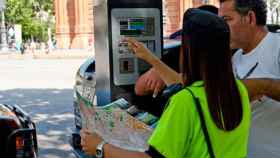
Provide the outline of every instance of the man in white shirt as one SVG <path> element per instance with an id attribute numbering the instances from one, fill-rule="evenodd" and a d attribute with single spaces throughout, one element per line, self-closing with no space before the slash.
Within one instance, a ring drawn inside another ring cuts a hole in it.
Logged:
<path id="1" fill-rule="evenodd" d="M 268 32 L 265 26 L 266 24 L 266 3 L 262 0 L 220 0 L 221 3 L 219 13 L 227 22 L 229 24 L 231 32 L 231 48 L 241 48 L 234 55 L 232 59 L 233 67 L 236 77 L 241 79 L 254 78 L 271 78 L 280 79 L 280 38 L 278 34 Z M 252 125 L 250 138 L 249 157 L 262 158 L 266 157 L 273 158 L 280 158 L 280 103 L 267 98 L 262 98 L 262 100 L 252 103 L 253 105 Z"/>
<path id="2" fill-rule="evenodd" d="M 280 37 L 278 34 L 269 32 L 255 48 L 248 53 L 243 52 L 242 48 L 236 52 L 233 57 L 233 62 L 235 74 L 237 76 L 241 79 L 246 78 L 263 78 L 267 77 L 272 78 L 280 78 Z"/>

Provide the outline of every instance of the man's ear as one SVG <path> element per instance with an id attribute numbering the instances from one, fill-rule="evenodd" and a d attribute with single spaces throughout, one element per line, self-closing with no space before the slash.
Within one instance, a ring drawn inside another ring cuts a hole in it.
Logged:
<path id="1" fill-rule="evenodd" d="M 256 19 L 256 15 L 254 11 L 249 11 L 248 14 L 248 20 L 249 24 L 255 26 L 257 23 Z"/>

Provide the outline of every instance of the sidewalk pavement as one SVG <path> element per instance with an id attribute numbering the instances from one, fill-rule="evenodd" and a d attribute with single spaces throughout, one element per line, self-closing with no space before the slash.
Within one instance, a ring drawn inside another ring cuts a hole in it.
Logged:
<path id="1" fill-rule="evenodd" d="M 30 59 L 83 59 L 91 57 L 94 57 L 94 52 L 93 50 L 83 49 L 66 49 L 68 50 L 60 49 L 56 49 L 58 50 L 54 50 L 47 54 L 45 53 L 43 53 L 38 50 L 33 54 L 29 52 L 27 53 L 21 54 L 20 52 L 12 51 L 0 52 L 0 59 L 15 59 L 19 60 Z"/>

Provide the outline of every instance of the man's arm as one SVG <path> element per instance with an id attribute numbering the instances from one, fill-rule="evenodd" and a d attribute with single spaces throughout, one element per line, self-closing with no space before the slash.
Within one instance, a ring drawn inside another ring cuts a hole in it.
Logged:
<path id="1" fill-rule="evenodd" d="M 277 101 L 280 101 L 280 79 L 261 78 L 258 78 L 254 79 L 247 79 L 243 80 L 243 82 L 247 88 L 249 96 L 251 101 L 256 100 L 260 98 L 265 95 L 266 96 L 271 98 Z"/>

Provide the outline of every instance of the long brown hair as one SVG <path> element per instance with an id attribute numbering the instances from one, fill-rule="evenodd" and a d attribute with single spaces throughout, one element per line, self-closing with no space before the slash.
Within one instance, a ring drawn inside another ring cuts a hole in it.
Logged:
<path id="1" fill-rule="evenodd" d="M 231 53 L 229 41 L 230 37 L 230 33 L 228 25 L 218 16 L 207 12 L 196 9 L 189 9 L 184 15 L 182 44 L 183 56 L 183 62 L 182 71 L 184 78 L 185 85 L 189 86 L 196 81 L 203 80 L 207 96 L 208 106 L 212 117 L 217 127 L 224 130 L 233 130 L 239 125 L 242 119 L 242 105 L 238 88 L 233 73 L 231 61 Z"/>

